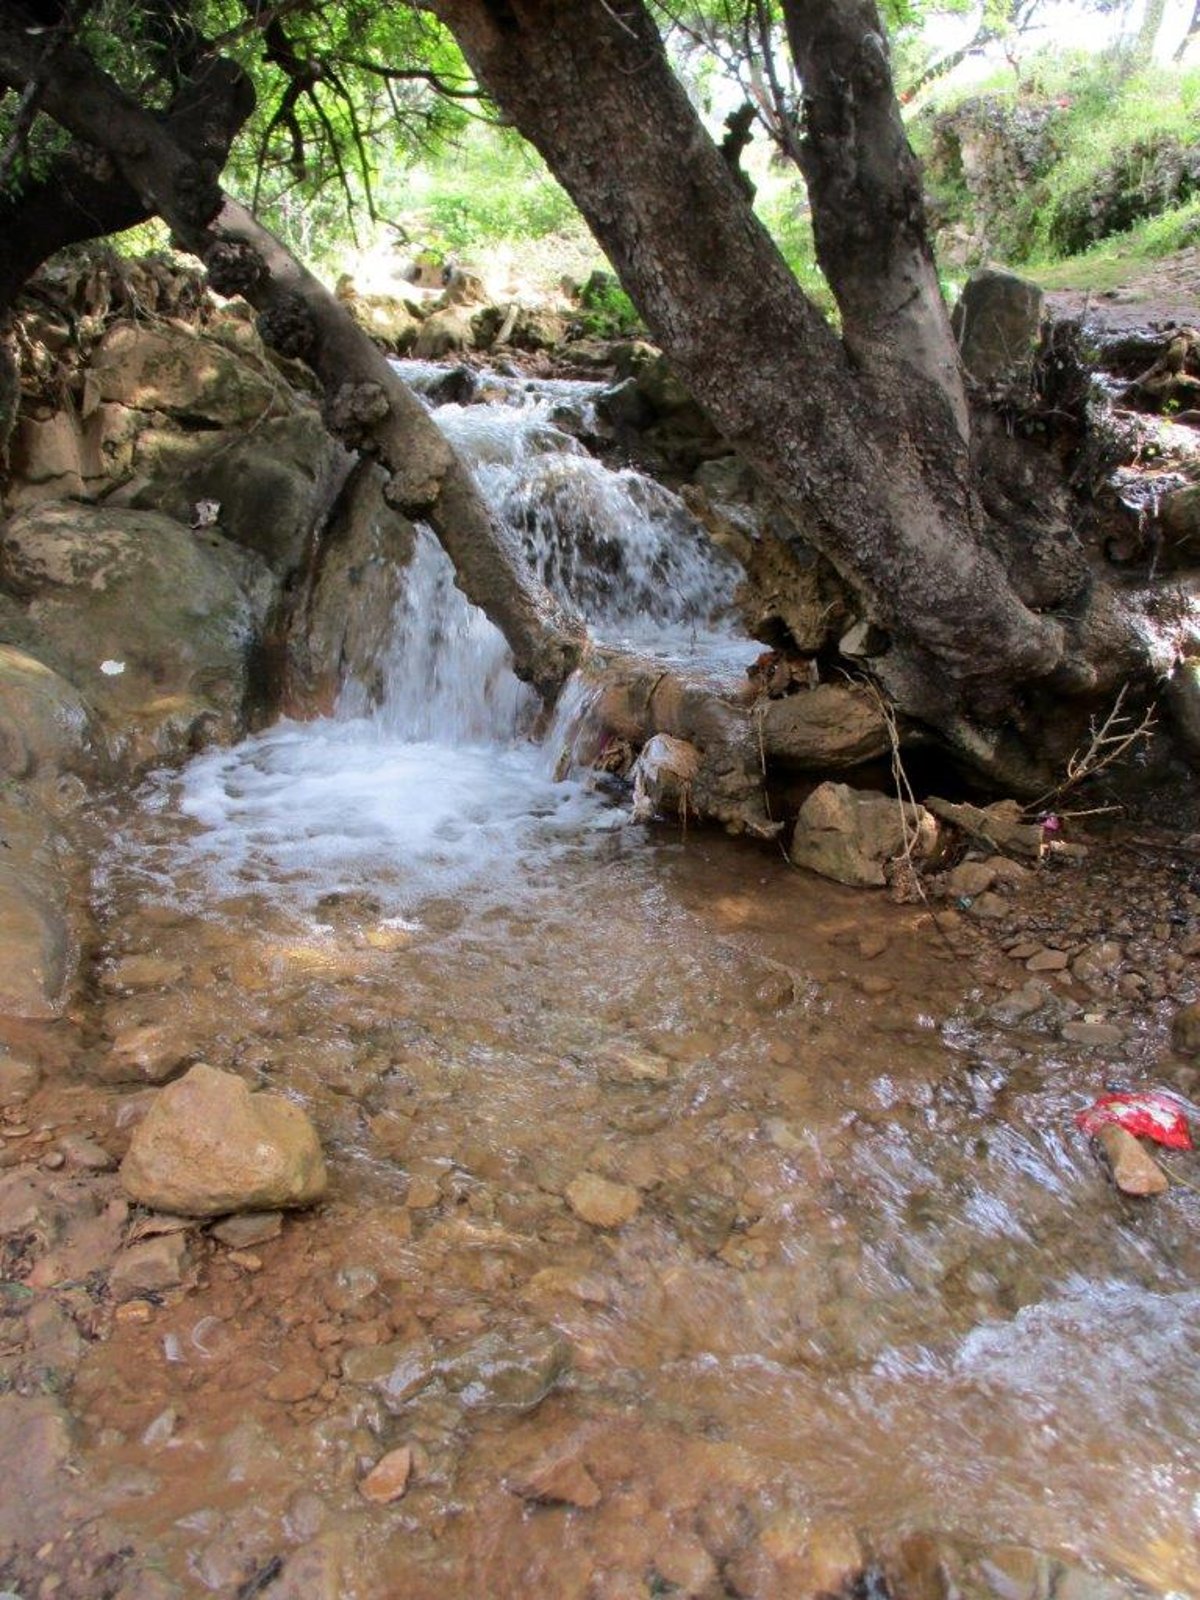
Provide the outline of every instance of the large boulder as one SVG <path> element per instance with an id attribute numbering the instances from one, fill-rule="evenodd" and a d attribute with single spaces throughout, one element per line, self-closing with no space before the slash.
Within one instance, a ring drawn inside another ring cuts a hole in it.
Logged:
<path id="1" fill-rule="evenodd" d="M 15 786 L 7 786 L 0 807 L 0 957 L 0 1016 L 46 1021 L 61 1015 L 77 966 L 79 945 L 73 935 L 68 906 L 68 853 L 64 840 L 48 816 Z"/>
<path id="2" fill-rule="evenodd" d="M 65 771 L 87 771 L 92 768 L 103 743 L 90 708 L 70 682 L 34 656 L 7 644 L 0 644 L 0 779 L 52 778 Z"/>
<path id="3" fill-rule="evenodd" d="M 312 1204 L 326 1192 L 327 1175 L 318 1137 L 308 1116 L 300 1107 L 277 1093 L 253 1093 L 239 1076 L 198 1063 L 176 1082 L 162 1090 L 135 1131 L 119 1172 L 124 1189 L 132 1199 L 151 1208 L 188 1216 L 214 1216 L 240 1211 L 268 1210 Z"/>
<path id="4" fill-rule="evenodd" d="M 965 367 L 974 379 L 985 385 L 1023 383 L 1029 380 L 1033 358 L 1040 338 L 1045 298 L 1040 286 L 997 268 L 983 268 L 970 275 L 952 315 L 952 324 Z"/>
<path id="5" fill-rule="evenodd" d="M 54 661 L 101 717 L 116 755 L 131 766 L 183 756 L 205 741 L 236 738 L 246 730 L 255 695 L 262 690 L 253 673 L 275 587 L 262 560 L 211 531 L 195 532 L 157 513 L 49 501 L 12 517 L 0 535 L 0 581 L 23 606 Z"/>
<path id="6" fill-rule="evenodd" d="M 140 435 L 134 452 L 133 471 L 143 481 L 129 499 L 135 507 L 159 510 L 181 522 L 192 522 L 197 505 L 210 504 L 214 529 L 237 544 L 258 553 L 279 576 L 287 576 L 301 566 L 351 467 L 351 459 L 326 429 L 316 409 L 304 409 L 287 416 L 272 418 L 251 431 L 173 432 L 154 428 Z"/>
<path id="7" fill-rule="evenodd" d="M 273 376 L 222 343 L 201 338 L 196 332 L 174 325 L 158 324 L 152 327 L 130 322 L 118 322 L 105 334 L 94 355 L 88 381 L 91 398 L 137 410 L 160 413 L 195 426 L 242 427 L 265 420 L 267 416 L 292 409 L 295 400 Z"/>
<path id="8" fill-rule="evenodd" d="M 790 852 L 792 863 L 851 886 L 885 886 L 887 879 L 885 868 L 908 853 L 918 862 L 931 856 L 937 844 L 937 821 L 922 807 L 900 802 L 881 794 L 854 790 L 849 785 L 826 782 L 818 787 L 799 810 Z"/>

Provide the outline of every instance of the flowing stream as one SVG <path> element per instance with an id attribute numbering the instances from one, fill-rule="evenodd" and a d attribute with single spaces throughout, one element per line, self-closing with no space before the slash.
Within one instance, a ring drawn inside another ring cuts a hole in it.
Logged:
<path id="1" fill-rule="evenodd" d="M 630 826 L 623 810 L 582 781 L 552 782 L 553 754 L 528 740 L 533 711 L 494 629 L 459 596 L 439 547 L 422 534 L 397 625 L 385 704 L 370 710 L 351 687 L 337 719 L 279 726 L 233 750 L 205 754 L 127 813 L 103 870 L 101 965 L 153 956 L 160 980 L 105 988 L 103 1035 L 169 1022 L 185 1052 L 296 1096 L 316 1118 L 333 1164 L 331 1200 L 249 1255 L 208 1248 L 195 1289 L 89 1351 L 78 1372 L 94 1494 L 163 1576 L 163 1593 L 234 1595 L 281 1558 L 266 1595 L 417 1598 L 802 1596 L 865 1563 L 876 1595 L 1078 1600 L 1200 1593 L 1196 1208 L 1184 1190 L 1147 1209 L 1118 1200 L 1070 1118 L 1112 1069 L 1037 1032 L 1002 1034 L 980 1018 L 1001 957 L 959 960 L 925 912 L 799 876 L 767 848 Z M 509 382 L 485 405 L 442 405 L 436 414 L 547 581 L 580 604 L 596 631 L 667 655 L 749 659 L 726 623 L 734 575 L 704 544 L 675 498 L 638 475 L 601 467 L 555 421 L 592 403 L 590 387 Z M 411 1487 L 393 1506 L 367 1506 L 355 1490 L 365 1466 L 402 1444 L 414 1450 Z"/>

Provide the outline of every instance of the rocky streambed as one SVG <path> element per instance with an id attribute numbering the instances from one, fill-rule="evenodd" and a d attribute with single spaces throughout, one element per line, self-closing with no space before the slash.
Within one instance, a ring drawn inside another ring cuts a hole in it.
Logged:
<path id="1" fill-rule="evenodd" d="M 631 823 L 622 741 L 592 751 L 602 775 L 561 777 L 587 691 L 577 684 L 543 749 L 494 635 L 464 608 L 432 540 L 382 505 L 378 478 L 339 454 L 295 374 L 270 364 L 235 306 L 198 330 L 167 314 L 145 339 L 103 318 L 70 406 L 29 392 L 20 445 L 28 469 L 0 548 L 0 837 L 0 1458 L 0 1586 L 27 1599 L 568 1597 L 887 1596 L 892 1600 L 1162 1600 L 1195 1592 L 1197 1159 L 1176 1151 L 1155 1199 L 1124 1196 L 1074 1116 L 1105 1090 L 1155 1085 L 1196 1110 L 1200 857 L 1180 834 L 1100 817 L 1068 820 L 1066 843 L 1038 820 L 946 802 L 908 819 L 878 792 L 888 728 L 869 692 L 813 681 L 786 653 L 758 663 L 765 715 L 788 723 L 792 860 L 877 888 L 863 892 L 795 868 L 778 844 L 735 842 L 680 821 Z M 562 383 L 541 397 L 511 375 L 419 373 L 531 558 L 549 574 L 571 566 L 595 614 L 669 661 L 706 649 L 726 682 L 743 671 L 728 637 L 729 559 L 704 547 L 697 518 L 749 567 L 738 606 L 819 654 L 866 641 L 819 565 L 779 574 L 752 539 L 759 494 L 643 346 L 620 383 Z M 577 434 L 609 451 L 667 458 L 687 500 L 579 449 Z"/>

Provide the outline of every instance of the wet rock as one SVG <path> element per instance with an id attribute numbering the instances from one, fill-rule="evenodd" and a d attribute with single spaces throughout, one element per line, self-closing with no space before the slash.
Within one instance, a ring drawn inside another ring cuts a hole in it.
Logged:
<path id="1" fill-rule="evenodd" d="M 553 1330 L 539 1327 L 519 1327 L 489 1332 L 439 1363 L 438 1370 L 450 1391 L 457 1393 L 462 1403 L 472 1408 L 494 1408 L 523 1412 L 533 1410 L 557 1386 L 569 1369 L 571 1358 L 569 1343 Z"/>
<path id="2" fill-rule="evenodd" d="M 58 1480 L 71 1455 L 70 1425 L 66 1411 L 49 1396 L 30 1398 L 5 1393 L 0 1396 L 0 1459 L 9 1464 L 4 1494 L 0 1496 L 0 1548 L 60 1533 L 61 1500 L 58 1491 Z M 20 1463 L 20 1471 L 11 1470 L 14 1463 Z"/>
<path id="3" fill-rule="evenodd" d="M 1097 1049 L 1115 1048 L 1123 1044 L 1127 1037 L 1127 1031 L 1118 1025 L 1101 1021 L 1080 1020 L 1065 1023 L 1060 1030 L 1060 1036 L 1066 1042 Z"/>
<path id="4" fill-rule="evenodd" d="M 325 1192 L 327 1177 L 319 1142 L 310 1120 L 298 1106 L 276 1094 L 254 1093 L 236 1076 L 199 1063 L 177 1082 L 162 1090 L 146 1118 L 137 1126 L 120 1172 L 124 1186 L 130 1197 L 152 1208 L 193 1216 L 214 1216 L 241 1210 L 272 1210 L 311 1204 Z"/>
<path id="5" fill-rule="evenodd" d="M 335 1531 L 321 1536 L 291 1553 L 287 1558 L 282 1574 L 269 1588 L 270 1600 L 344 1600 L 349 1591 L 346 1575 L 351 1567 L 351 1556 L 343 1535 Z"/>
<path id="6" fill-rule="evenodd" d="M 820 785 L 800 808 L 789 856 L 793 863 L 848 885 L 883 887 L 887 882 L 884 866 L 904 854 L 907 843 L 916 862 L 930 857 L 937 843 L 937 824 L 923 807 L 904 804 L 879 794 L 854 790 L 847 785 L 828 782 Z"/>
<path id="7" fill-rule="evenodd" d="M 1053 972 L 1065 970 L 1069 963 L 1069 955 L 1064 951 L 1048 948 L 1044 948 L 1031 955 L 1025 962 L 1026 969 L 1031 972 Z"/>
<path id="8" fill-rule="evenodd" d="M 302 1362 L 285 1368 L 268 1381 L 263 1390 L 267 1398 L 279 1403 L 293 1404 L 308 1400 L 319 1392 L 327 1376 L 322 1368 L 308 1362 Z"/>
<path id="9" fill-rule="evenodd" d="M 601 1228 L 616 1228 L 631 1220 L 641 1208 L 641 1197 L 637 1190 L 629 1186 L 612 1182 L 594 1173 L 584 1172 L 574 1179 L 565 1190 L 566 1199 L 574 1213 L 590 1225 Z"/>
<path id="10" fill-rule="evenodd" d="M 283 1219 L 280 1211 L 266 1211 L 229 1217 L 216 1224 L 210 1229 L 212 1236 L 231 1249 L 240 1250 L 251 1248 L 276 1238 L 281 1234 Z"/>
<path id="11" fill-rule="evenodd" d="M 638 431 L 648 426 L 655 416 L 653 408 L 640 389 L 635 377 L 629 377 L 604 390 L 596 399 L 596 410 L 603 419 L 617 428 L 627 428 Z"/>
<path id="12" fill-rule="evenodd" d="M 1038 1551 L 1021 1546 L 1006 1545 L 994 1547 L 976 1561 L 973 1572 L 981 1581 L 985 1594 L 992 1595 L 998 1600 L 1048 1600 L 1053 1591 L 1054 1566 L 1049 1557 Z"/>
<path id="13" fill-rule="evenodd" d="M 702 759 L 699 750 L 688 742 L 666 734 L 655 734 L 644 745 L 630 773 L 634 796 L 632 814 L 635 820 L 648 820 L 656 814 L 678 814 L 686 817 L 689 808 L 694 810 L 693 791 L 700 772 Z"/>
<path id="14" fill-rule="evenodd" d="M 881 1563 L 888 1591 L 897 1600 L 950 1600 L 954 1591 L 948 1569 L 947 1554 L 937 1537 L 923 1532 L 905 1534 L 881 1550 Z"/>
<path id="15" fill-rule="evenodd" d="M 777 1600 L 782 1595 L 823 1596 L 848 1593 L 863 1570 L 864 1556 L 857 1536 L 851 1526 L 838 1518 L 816 1519 L 799 1512 L 783 1511 L 769 1518 L 754 1544 L 728 1564 L 727 1572 L 737 1594 L 745 1600 Z"/>
<path id="16" fill-rule="evenodd" d="M 56 825 L 28 796 L 9 791 L 0 804 L 0 931 L 0 1013 L 23 1019 L 50 1020 L 61 1014 L 78 965 L 78 947 L 68 914 L 67 888 L 70 854 Z"/>
<path id="17" fill-rule="evenodd" d="M 1116 1186 L 1123 1193 L 1133 1196 L 1151 1196 L 1163 1193 L 1169 1188 L 1169 1180 L 1163 1171 L 1133 1134 L 1113 1123 L 1100 1126 L 1095 1136 L 1108 1160 Z"/>
<path id="18" fill-rule="evenodd" d="M 538 1504 L 571 1506 L 580 1509 L 591 1509 L 598 1505 L 602 1497 L 601 1489 L 583 1461 L 575 1453 L 556 1451 L 533 1462 L 528 1468 L 518 1471 L 506 1479 L 506 1488 L 522 1499 Z"/>
<path id="19" fill-rule="evenodd" d="M 1087 947 L 1076 956 L 1070 965 L 1074 976 L 1092 990 L 1103 989 L 1106 979 L 1111 979 L 1118 969 L 1124 957 L 1123 945 L 1114 940 L 1104 940 Z"/>
<path id="20" fill-rule="evenodd" d="M 147 1294 L 175 1287 L 183 1281 L 191 1264 L 190 1250 L 186 1234 L 176 1233 L 157 1236 L 128 1247 L 117 1259 L 109 1278 L 110 1291 L 116 1300 L 136 1299 Z"/>
<path id="21" fill-rule="evenodd" d="M 411 1447 L 403 1446 L 389 1452 L 379 1460 L 359 1482 L 358 1489 L 361 1496 L 370 1503 L 379 1505 L 390 1504 L 401 1498 L 407 1490 L 412 1471 L 413 1459 Z"/>
<path id="22" fill-rule="evenodd" d="M 347 1383 L 370 1388 L 390 1412 L 398 1412 L 437 1375 L 438 1366 L 433 1348 L 427 1341 L 413 1344 L 398 1342 L 349 1350 L 342 1358 L 342 1377 Z"/>
<path id="23" fill-rule="evenodd" d="M 184 967 L 180 962 L 152 955 L 136 955 L 126 957 L 116 962 L 100 976 L 100 985 L 106 991 L 112 993 L 129 993 L 175 985 L 184 975 Z"/>
<path id="24" fill-rule="evenodd" d="M 195 1049 L 174 1024 L 148 1023 L 124 1029 L 114 1037 L 108 1056 L 97 1066 L 97 1077 L 103 1082 L 113 1084 L 135 1083 L 160 1084 L 170 1079 L 191 1059 Z"/>
<path id="25" fill-rule="evenodd" d="M 7 644 L 0 644 L 0 778 L 17 779 L 43 778 L 65 772 L 92 772 L 103 750 L 103 740 L 90 707 L 71 683 L 43 662 Z"/>
<path id="26" fill-rule="evenodd" d="M 1054 1600 L 1129 1600 L 1131 1590 L 1129 1586 L 1078 1567 L 1059 1567 L 1054 1585 Z"/>
<path id="27" fill-rule="evenodd" d="M 1200 1056 L 1200 1000 L 1181 1006 L 1174 1015 L 1171 1026 L 1171 1038 L 1174 1049 L 1180 1053 L 1189 1056 Z"/>
<path id="28" fill-rule="evenodd" d="M 383 500 L 387 475 L 373 463 L 364 462 L 355 470 L 339 498 L 316 550 L 314 571 L 287 642 L 289 693 L 303 704 L 318 712 L 329 711 L 343 689 L 366 708 L 379 702 L 385 690 L 382 668 L 416 535 L 413 526 Z"/>
<path id="29" fill-rule="evenodd" d="M 0 1050 L 0 1108 L 13 1106 L 23 1103 L 35 1093 L 41 1082 L 42 1076 L 40 1068 L 34 1063 Z"/>

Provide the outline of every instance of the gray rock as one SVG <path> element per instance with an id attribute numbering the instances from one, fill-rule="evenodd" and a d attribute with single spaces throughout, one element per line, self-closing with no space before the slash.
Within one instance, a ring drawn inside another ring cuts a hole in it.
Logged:
<path id="1" fill-rule="evenodd" d="M 91 773 L 101 755 L 104 744 L 91 709 L 71 683 L 36 657 L 6 644 L 0 644 L 0 779 L 22 779 L 51 777 L 67 771 Z"/>
<path id="2" fill-rule="evenodd" d="M 532 1410 L 556 1387 L 570 1367 L 570 1346 L 563 1337 L 550 1328 L 520 1327 L 489 1332 L 440 1362 L 438 1371 L 447 1385 L 467 1407 L 502 1409 L 523 1412 Z"/>
<path id="3" fill-rule="evenodd" d="M 891 746 L 888 728 L 877 698 L 863 690 L 830 682 L 765 702 L 760 714 L 762 741 L 771 754 L 802 770 L 829 771 L 856 766 L 885 754 Z"/>
<path id="4" fill-rule="evenodd" d="M 275 589 L 264 563 L 211 530 L 198 533 L 156 513 L 50 502 L 14 516 L 3 531 L 0 549 L 8 582 L 71 680 L 99 715 L 118 754 L 132 767 L 183 756 L 213 737 L 231 739 L 246 730 L 253 687 L 251 672 Z"/>
<path id="5" fill-rule="evenodd" d="M 276 1210 L 229 1217 L 214 1225 L 211 1230 L 212 1236 L 228 1247 L 234 1249 L 249 1249 L 272 1240 L 280 1236 L 283 1222 L 282 1214 Z"/>
<path id="6" fill-rule="evenodd" d="M 118 1256 L 109 1277 L 109 1286 L 114 1299 L 123 1300 L 178 1286 L 192 1262 L 186 1233 L 171 1233 L 156 1236 L 130 1246 Z"/>
<path id="7" fill-rule="evenodd" d="M 260 423 L 270 414 L 295 404 L 283 386 L 224 344 L 205 339 L 182 327 L 119 322 L 111 327 L 97 348 L 92 363 L 92 376 L 98 399 L 137 411 L 161 412 L 185 422 L 234 427 Z"/>
<path id="8" fill-rule="evenodd" d="M 967 371 L 984 385 L 1028 380 L 1041 330 L 1045 295 L 1038 286 L 1011 273 L 993 268 L 983 268 L 970 275 L 952 315 L 952 324 Z"/>

